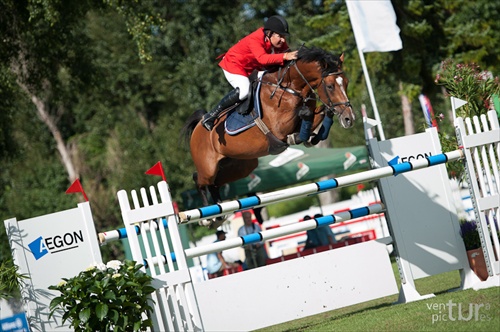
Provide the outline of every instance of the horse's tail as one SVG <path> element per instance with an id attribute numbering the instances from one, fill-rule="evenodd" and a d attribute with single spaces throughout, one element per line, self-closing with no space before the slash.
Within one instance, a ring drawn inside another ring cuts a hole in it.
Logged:
<path id="1" fill-rule="evenodd" d="M 187 146 L 189 146 L 189 142 L 193 131 L 196 126 L 206 112 L 207 111 L 201 110 L 196 110 L 186 121 L 180 132 L 180 140 Z"/>

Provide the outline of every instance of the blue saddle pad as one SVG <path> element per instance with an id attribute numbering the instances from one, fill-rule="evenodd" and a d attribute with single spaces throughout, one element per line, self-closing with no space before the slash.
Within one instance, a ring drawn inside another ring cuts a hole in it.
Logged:
<path id="1" fill-rule="evenodd" d="M 233 111 L 228 115 L 225 121 L 225 130 L 227 134 L 231 135 L 235 135 L 255 126 L 255 121 L 254 121 L 257 117 L 261 117 L 260 94 L 261 82 L 259 81 L 254 94 L 254 104 L 255 116 L 251 113 L 243 115 L 237 112 Z"/>

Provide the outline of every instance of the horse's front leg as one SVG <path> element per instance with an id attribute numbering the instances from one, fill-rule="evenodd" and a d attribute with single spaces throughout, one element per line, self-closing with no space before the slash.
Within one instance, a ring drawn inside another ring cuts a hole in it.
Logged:
<path id="1" fill-rule="evenodd" d="M 215 185 L 211 185 L 207 186 L 210 193 L 212 197 L 212 199 L 215 205 L 216 204 L 222 202 L 222 200 L 220 194 L 219 187 Z M 213 219 L 212 220 L 212 221 L 208 226 L 209 229 L 215 229 L 222 225 L 227 218 L 227 216 L 220 216 Z"/>
<path id="2" fill-rule="evenodd" d="M 195 184 L 195 186 L 197 190 L 201 197 L 203 207 L 204 206 L 208 206 L 208 194 L 206 186 L 200 186 L 198 180 L 198 173 L 196 172 L 194 172 L 192 178 Z"/>
<path id="3" fill-rule="evenodd" d="M 193 174 L 193 179 L 198 192 L 200 195 L 202 202 L 203 207 L 207 206 L 209 205 L 208 196 L 209 191 L 212 192 L 212 190 L 209 186 L 203 185 L 199 185 L 198 178 L 198 173 L 196 172 L 194 173 Z M 212 229 L 211 225 L 216 221 L 217 220 L 215 218 L 200 220 L 198 224 L 202 226 L 206 226 Z M 211 193 L 213 198 L 214 197 L 212 193 Z"/>
<path id="4" fill-rule="evenodd" d="M 212 197 L 213 203 L 216 204 L 222 202 L 220 195 L 219 187 L 215 185 L 211 185 L 207 186 L 210 193 Z"/>

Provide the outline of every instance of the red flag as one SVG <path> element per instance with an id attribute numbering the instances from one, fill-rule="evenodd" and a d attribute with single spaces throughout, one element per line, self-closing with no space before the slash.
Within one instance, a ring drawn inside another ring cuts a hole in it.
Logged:
<path id="1" fill-rule="evenodd" d="M 166 180 L 162 166 L 160 161 L 159 160 L 156 164 L 147 171 L 144 174 L 151 175 L 161 176 L 164 181 L 166 181 Z"/>
<path id="2" fill-rule="evenodd" d="M 88 199 L 84 191 L 79 179 L 76 179 L 72 184 L 66 191 L 66 194 L 75 193 L 79 193 L 81 192 L 83 194 L 85 201 L 89 202 L 88 201 Z"/>

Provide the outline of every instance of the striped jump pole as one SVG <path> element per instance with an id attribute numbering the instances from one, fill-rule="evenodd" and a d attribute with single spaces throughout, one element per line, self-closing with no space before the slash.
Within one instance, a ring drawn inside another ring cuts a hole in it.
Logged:
<path id="1" fill-rule="evenodd" d="M 247 209 L 262 206 L 273 203 L 284 201 L 303 196 L 315 194 L 334 189 L 357 184 L 390 176 L 404 173 L 437 165 L 452 161 L 455 161 L 463 158 L 463 150 L 455 150 L 453 151 L 412 161 L 370 170 L 363 172 L 326 180 L 260 195 L 247 197 L 240 199 L 199 208 L 181 212 L 178 214 L 180 223 L 192 223 L 204 219 L 217 217 L 243 209 Z"/>
<path id="2" fill-rule="evenodd" d="M 379 203 L 333 214 L 303 221 L 256 233 L 251 234 L 214 243 L 204 246 L 186 249 L 185 252 L 187 258 L 192 258 L 215 252 L 238 247 L 250 244 L 277 238 L 283 236 L 305 231 L 319 227 L 362 217 L 369 215 L 383 212 L 384 206 Z M 125 228 L 114 230 L 98 234 L 101 244 L 128 237 Z M 147 268 L 156 265 L 161 261 L 165 265 L 167 257 L 163 255 L 152 257 L 151 261 L 145 258 L 142 263 Z M 173 261 L 177 260 L 173 251 L 170 255 Z M 139 235 L 139 226 L 135 226 L 136 231 Z M 152 227 L 157 230 L 156 221 Z M 163 222 L 166 228 L 166 220 L 162 218 Z M 144 223 L 148 227 L 149 223 Z"/>
<path id="3" fill-rule="evenodd" d="M 314 229 L 318 227 L 361 217 L 376 213 L 381 213 L 384 209 L 383 204 L 375 204 L 358 208 L 331 215 L 320 217 L 299 222 L 272 229 L 250 234 L 240 237 L 228 239 L 203 246 L 186 249 L 185 252 L 187 258 L 191 258 L 242 246 L 256 243 L 307 230 Z"/>
<path id="4" fill-rule="evenodd" d="M 100 245 L 103 245 L 116 240 L 127 238 L 127 233 L 126 228 L 121 228 L 113 230 L 105 232 L 98 233 L 98 237 Z M 156 231 L 159 229 L 157 220 L 151 220 L 151 224 L 154 230 Z M 141 231 L 140 225 L 135 225 L 135 231 L 138 236 Z M 164 228 L 168 228 L 167 222 L 166 218 L 161 218 Z M 150 223 L 145 221 L 145 230 L 149 231 Z"/>
<path id="5" fill-rule="evenodd" d="M 186 258 L 192 258 L 212 253 L 256 243 L 307 230 L 318 228 L 318 227 L 361 217 L 382 212 L 384 208 L 382 204 L 371 205 L 337 213 L 332 215 L 324 216 L 295 223 L 272 229 L 250 234 L 240 237 L 233 238 L 222 241 L 216 242 L 203 246 L 185 249 Z M 142 263 L 145 268 L 151 268 L 160 263 L 165 264 L 167 259 L 166 255 L 158 255 L 150 258 L 144 258 Z M 176 260 L 175 253 L 171 252 L 170 256 L 175 263 Z"/>

